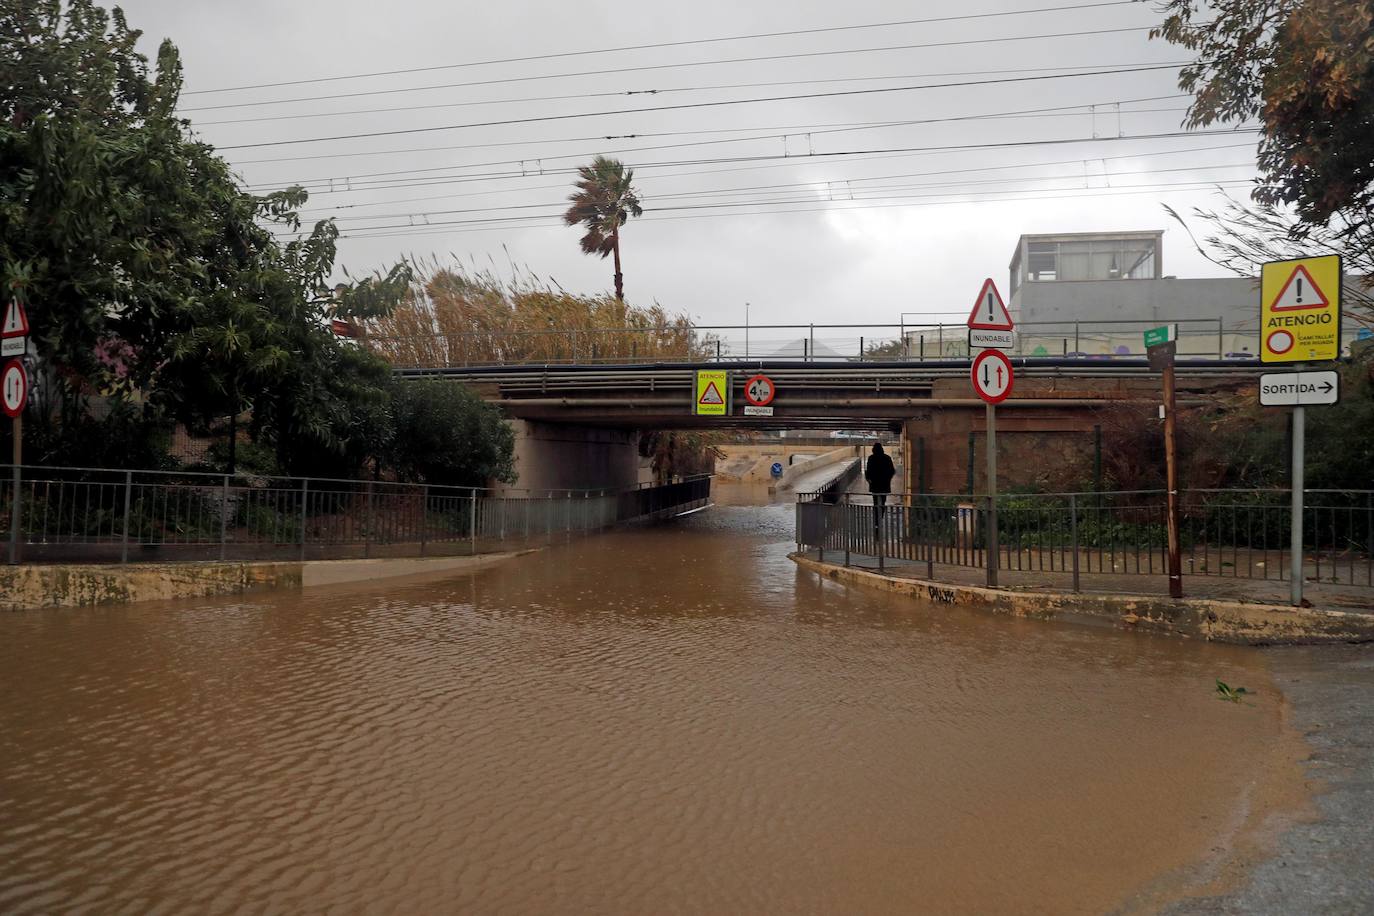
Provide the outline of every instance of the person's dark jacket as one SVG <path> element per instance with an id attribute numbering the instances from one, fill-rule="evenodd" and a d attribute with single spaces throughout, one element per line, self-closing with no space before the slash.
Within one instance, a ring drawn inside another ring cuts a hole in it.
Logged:
<path id="1" fill-rule="evenodd" d="M 896 473 L 892 459 L 885 453 L 871 454 L 867 461 L 864 475 L 869 487 L 869 491 L 873 493 L 891 493 L 891 482 Z"/>

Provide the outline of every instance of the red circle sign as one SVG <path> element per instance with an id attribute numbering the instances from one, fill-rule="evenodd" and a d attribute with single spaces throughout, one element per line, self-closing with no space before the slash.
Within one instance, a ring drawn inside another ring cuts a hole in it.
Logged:
<path id="1" fill-rule="evenodd" d="M 996 404 L 1003 401 L 1011 394 L 1014 378 L 1012 366 L 1009 358 L 1002 351 L 989 349 L 978 354 L 972 362 L 971 371 L 971 379 L 975 390 L 981 399 L 990 404 Z"/>
<path id="2" fill-rule="evenodd" d="M 1295 342 L 1294 335 L 1288 331 L 1280 329 L 1270 333 L 1266 339 L 1266 346 L 1269 351 L 1277 355 L 1283 354 L 1291 350 Z"/>
<path id="3" fill-rule="evenodd" d="M 759 374 L 748 379 L 745 384 L 744 391 L 747 402 L 753 406 L 768 406 L 773 400 L 776 393 L 776 388 L 772 380 L 765 375 Z"/>
<path id="4" fill-rule="evenodd" d="M 0 375 L 0 406 L 8 417 L 14 418 L 21 414 L 27 401 L 28 381 L 22 362 L 16 359 L 8 362 Z"/>

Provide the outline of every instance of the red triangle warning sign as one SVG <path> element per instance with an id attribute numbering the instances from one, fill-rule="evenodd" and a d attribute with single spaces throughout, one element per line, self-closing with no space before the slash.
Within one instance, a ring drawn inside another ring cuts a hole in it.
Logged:
<path id="1" fill-rule="evenodd" d="M 1271 305 L 1270 310 L 1276 312 L 1321 309 L 1329 306 L 1329 301 L 1304 265 L 1298 264 Z"/>
<path id="2" fill-rule="evenodd" d="M 1013 322 L 993 281 L 990 277 L 984 283 L 968 319 L 967 326 L 972 329 L 1013 331 Z"/>
<path id="3" fill-rule="evenodd" d="M 3 323 L 0 323 L 0 338 L 6 339 L 26 336 L 29 332 L 29 324 L 23 305 L 16 299 L 11 299 L 5 309 Z"/>
<path id="4" fill-rule="evenodd" d="M 720 405 L 724 403 L 724 399 L 713 380 L 699 398 L 699 404 L 706 405 Z"/>

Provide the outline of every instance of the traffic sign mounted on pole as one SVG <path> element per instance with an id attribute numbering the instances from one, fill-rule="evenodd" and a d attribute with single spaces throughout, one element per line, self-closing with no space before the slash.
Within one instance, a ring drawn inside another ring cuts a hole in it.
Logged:
<path id="1" fill-rule="evenodd" d="M 21 361 L 16 359 L 6 363 L 0 376 L 0 406 L 7 417 L 16 418 L 22 414 L 28 395 L 28 378 Z"/>
<path id="2" fill-rule="evenodd" d="M 1338 372 L 1329 370 L 1262 374 L 1260 378 L 1259 397 L 1262 406 L 1330 405 L 1338 402 L 1340 393 Z"/>
<path id="3" fill-rule="evenodd" d="M 1294 362 L 1335 360 L 1340 351 L 1341 303 L 1341 259 L 1339 255 L 1270 262 L 1263 265 L 1261 281 L 1261 362 Z"/>
<path id="4" fill-rule="evenodd" d="M 988 277 L 981 288 L 966 325 L 971 329 L 990 331 L 1004 331 L 1009 332 L 1014 329 L 1014 324 L 993 280 Z"/>
<path id="5" fill-rule="evenodd" d="M 21 302 L 13 297 L 5 307 L 3 320 L 0 320 L 0 356 L 14 356 L 23 355 L 26 351 L 26 342 L 30 329 L 26 313 Z"/>
<path id="6" fill-rule="evenodd" d="M 984 350 L 972 361 L 971 378 L 975 390 L 979 397 L 989 404 L 1001 403 L 1011 394 L 1014 378 L 1012 364 L 1006 355 L 997 350 Z"/>

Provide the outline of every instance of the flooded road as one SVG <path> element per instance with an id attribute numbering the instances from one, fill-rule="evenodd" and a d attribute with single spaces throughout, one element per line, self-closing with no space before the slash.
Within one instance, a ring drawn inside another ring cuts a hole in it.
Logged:
<path id="1" fill-rule="evenodd" d="M 790 563 L 791 507 L 718 507 L 671 525 L 618 532 L 541 552 L 477 574 L 448 580 L 91 610 L 13 613 L 0 621 L 0 912 L 222 912 L 1099 912 L 1144 901 L 1229 843 L 1244 815 L 1277 798 L 1291 747 L 1259 652 L 921 606 L 908 599 L 826 583 Z M 1216 701 L 1215 678 L 1260 690 L 1251 706 Z"/>

